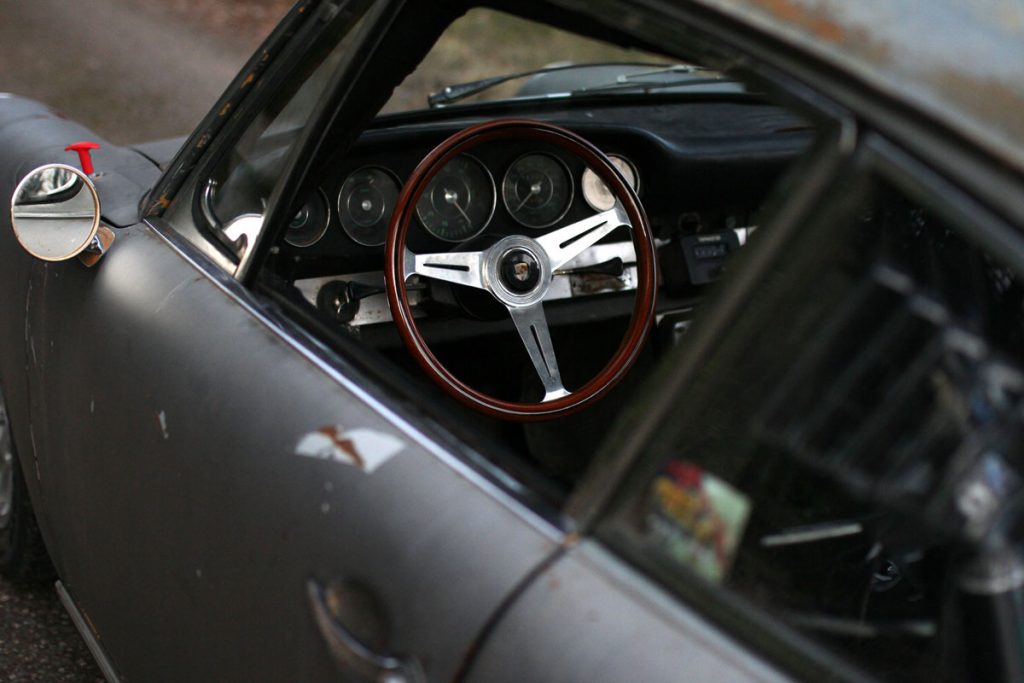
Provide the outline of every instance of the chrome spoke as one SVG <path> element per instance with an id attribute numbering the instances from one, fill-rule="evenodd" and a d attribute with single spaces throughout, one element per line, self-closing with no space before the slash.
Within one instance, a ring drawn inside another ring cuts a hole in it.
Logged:
<path id="1" fill-rule="evenodd" d="M 457 252 L 426 254 L 414 254 L 406 249 L 405 254 L 405 275 L 406 279 L 413 274 L 417 274 L 423 277 L 464 285 L 479 289 L 485 289 L 482 274 L 483 252 Z"/>
<path id="2" fill-rule="evenodd" d="M 547 254 L 553 271 L 558 269 L 617 228 L 624 225 L 631 227 L 628 216 L 618 203 L 613 208 L 541 236 L 536 241 L 540 244 Z"/>
<path id="3" fill-rule="evenodd" d="M 563 386 L 548 327 L 542 304 L 538 302 L 531 305 L 522 307 L 509 307 L 509 312 L 544 388 L 544 403 L 570 394 Z"/>

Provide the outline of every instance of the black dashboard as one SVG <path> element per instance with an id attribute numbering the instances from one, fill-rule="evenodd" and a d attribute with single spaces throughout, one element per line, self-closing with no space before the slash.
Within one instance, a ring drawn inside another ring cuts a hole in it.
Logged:
<path id="1" fill-rule="evenodd" d="M 761 207 L 768 193 L 794 159 L 810 144 L 813 129 L 789 110 L 754 100 L 611 104 L 601 107 L 551 107 L 530 116 L 572 130 L 608 154 L 639 196 L 659 248 L 660 297 L 686 297 L 717 277 L 726 259 L 759 224 Z M 348 289 L 340 295 L 334 283 L 333 301 L 351 297 L 354 283 L 358 302 L 337 319 L 356 326 L 388 320 L 382 282 L 385 234 L 403 183 L 428 152 L 450 135 L 485 119 L 442 111 L 424 117 L 380 117 L 345 154 L 336 154 L 324 164 L 317 186 L 293 222 L 278 249 L 275 270 L 321 309 L 332 309 L 326 286 L 341 280 Z M 580 159 L 560 148 L 534 140 L 498 140 L 481 145 L 453 159 L 430 184 L 417 205 L 406 245 L 415 253 L 476 249 L 507 234 L 523 234 L 532 238 L 609 208 L 607 190 Z M 552 298 L 571 298 L 630 289 L 629 237 L 622 228 L 597 245 L 595 253 Z"/>

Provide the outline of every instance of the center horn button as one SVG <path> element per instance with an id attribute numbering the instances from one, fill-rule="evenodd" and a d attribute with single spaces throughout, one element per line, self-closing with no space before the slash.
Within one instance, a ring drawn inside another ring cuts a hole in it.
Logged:
<path id="1" fill-rule="evenodd" d="M 524 249 L 513 249 L 502 256 L 499 268 L 502 284 L 512 292 L 519 294 L 530 292 L 538 285 L 541 275 L 541 268 L 536 256 Z"/>

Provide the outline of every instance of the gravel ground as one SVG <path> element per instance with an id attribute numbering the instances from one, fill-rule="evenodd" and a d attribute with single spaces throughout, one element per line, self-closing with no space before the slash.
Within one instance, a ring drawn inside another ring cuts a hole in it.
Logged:
<path id="1" fill-rule="evenodd" d="M 123 144 L 184 135 L 205 115 L 257 44 L 285 10 L 283 0 L 248 0 L 232 3 L 201 3 L 196 0 L 107 0 L 69 3 L 65 0 L 0 0 L 0 89 L 47 103 L 97 131 L 111 142 Z"/>
<path id="2" fill-rule="evenodd" d="M 54 588 L 49 585 L 30 588 L 15 587 L 0 580 L 0 681 L 46 683 L 102 683 L 104 679 L 57 598 Z"/>

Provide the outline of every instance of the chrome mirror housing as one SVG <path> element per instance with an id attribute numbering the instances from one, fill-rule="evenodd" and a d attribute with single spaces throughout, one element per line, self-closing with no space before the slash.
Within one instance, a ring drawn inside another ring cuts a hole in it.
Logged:
<path id="1" fill-rule="evenodd" d="M 78 169 L 62 164 L 49 164 L 37 168 L 24 177 L 16 188 L 11 203 L 11 222 L 17 240 L 28 253 L 44 261 L 64 261 L 77 256 L 88 266 L 94 265 L 112 243 L 114 236 L 111 230 L 100 225 L 100 207 L 97 192 L 91 180 Z"/>

